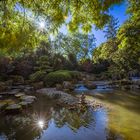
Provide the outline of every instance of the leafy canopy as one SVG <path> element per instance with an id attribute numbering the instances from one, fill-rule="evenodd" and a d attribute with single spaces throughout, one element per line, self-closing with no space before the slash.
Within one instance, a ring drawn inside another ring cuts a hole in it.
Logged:
<path id="1" fill-rule="evenodd" d="M 58 27 L 59 27 L 64 23 L 66 18 L 70 15 L 72 16 L 72 18 L 70 22 L 68 23 L 68 27 L 73 31 L 77 29 L 80 25 L 81 26 L 83 30 L 87 31 L 91 30 L 92 24 L 95 24 L 98 28 L 102 28 L 107 21 L 109 16 L 108 16 L 107 12 L 110 7 L 114 4 L 116 4 L 122 2 L 123 0 L 77 0 L 6 0 L 8 1 L 2 0 L 0 3 L 1 7 L 1 11 L 3 11 L 3 16 L 7 18 L 10 18 L 11 10 L 14 10 L 15 5 L 20 4 L 21 4 L 23 8 L 29 9 L 33 12 L 38 16 L 40 15 L 48 18 Z M 26 11 L 23 10 L 25 9 L 20 9 L 20 11 L 24 11 L 26 15 Z"/>

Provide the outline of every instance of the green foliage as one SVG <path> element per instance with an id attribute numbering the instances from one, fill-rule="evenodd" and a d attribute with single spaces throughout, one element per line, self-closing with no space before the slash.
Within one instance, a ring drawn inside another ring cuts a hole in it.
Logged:
<path id="1" fill-rule="evenodd" d="M 110 63 L 110 67 L 108 69 L 109 73 L 116 77 L 116 75 L 120 78 L 124 76 L 127 76 L 129 72 L 138 71 L 140 70 L 140 62 L 139 64 L 140 56 L 140 38 L 139 34 L 140 24 L 140 11 L 138 7 L 140 7 L 140 2 L 135 0 L 128 0 L 129 2 L 128 10 L 127 11 L 130 15 L 129 14 L 129 19 L 120 27 L 117 33 L 116 38 L 109 36 L 114 39 L 108 39 L 107 42 L 103 43 L 103 44 L 94 50 L 93 56 L 94 62 L 99 63 L 100 63 L 101 60 L 106 60 Z M 115 33 L 113 27 L 112 30 L 110 25 L 110 30 L 107 31 L 111 31 Z M 114 23 L 115 25 L 116 21 L 115 21 L 111 23 Z M 106 35 L 111 35 L 110 33 Z"/>
<path id="2" fill-rule="evenodd" d="M 23 21 L 22 17 L 18 15 L 15 13 L 13 13 L 13 18 L 9 20 L 7 20 L 4 24 L 3 21 L 0 21 L 0 24 L 4 26 L 0 26 L 0 41 L 1 51 L 2 51 L 6 52 L 11 53 L 15 51 L 21 51 L 21 49 L 28 47 L 28 49 L 32 49 L 36 45 L 37 41 L 36 38 L 37 32 L 35 32 L 35 28 L 29 24 L 29 22 L 28 20 L 22 28 Z"/>
<path id="3" fill-rule="evenodd" d="M 136 7 L 139 7 L 140 5 L 140 1 L 130 0 L 128 11 L 129 12 L 131 12 L 131 16 L 130 17 L 120 28 L 117 35 L 118 40 L 119 44 L 119 46 L 118 44 L 119 49 L 114 57 L 114 61 L 118 67 L 120 69 L 126 72 L 132 71 L 138 69 L 139 69 L 140 65 L 139 66 L 140 50 L 140 37 L 139 33 L 140 29 L 140 10 Z"/>
<path id="4" fill-rule="evenodd" d="M 45 76 L 46 76 L 46 72 L 42 71 L 36 71 L 36 72 L 30 75 L 30 78 L 31 82 L 36 82 L 43 81 Z"/>
<path id="5" fill-rule="evenodd" d="M 118 44 L 116 39 L 111 39 L 107 41 L 108 42 L 103 43 L 98 47 L 94 49 L 93 54 L 93 59 L 95 63 L 100 63 L 100 61 L 105 60 L 111 61 L 114 56 L 115 53 L 118 48 L 117 44 Z"/>
<path id="6" fill-rule="evenodd" d="M 105 32 L 105 37 L 108 39 L 114 39 L 116 36 L 118 27 L 118 23 L 119 23 L 118 19 L 113 17 L 114 16 L 110 16 L 110 19 L 108 23 L 105 27 L 104 34 Z"/>
<path id="7" fill-rule="evenodd" d="M 72 55 L 76 57 L 75 58 L 81 59 L 82 58 L 90 58 L 92 54 L 93 50 L 93 48 L 94 48 L 96 44 L 95 45 L 95 40 L 96 40 L 93 34 L 87 35 L 89 34 L 77 33 L 69 34 L 65 35 L 61 33 L 59 33 L 51 43 L 53 48 L 54 48 L 55 52 L 58 53 L 63 54 L 65 56 L 69 56 L 69 54 L 74 54 Z"/>
<path id="8" fill-rule="evenodd" d="M 17 56 L 25 56 L 30 54 L 34 57 L 35 67 L 36 72 L 30 77 L 34 81 L 42 79 L 42 75 L 51 72 L 55 70 L 63 69 L 76 70 L 78 66 L 78 62 L 85 62 L 83 65 L 86 70 L 95 71 L 101 72 L 101 69 L 105 70 L 109 69 L 110 73 L 125 73 L 134 70 L 140 70 L 140 38 L 139 34 L 140 30 L 140 2 L 137 0 L 128 0 L 128 7 L 129 19 L 117 30 L 117 19 L 110 17 L 108 10 L 113 4 L 119 3 L 124 0 L 99 0 L 101 1 L 93 0 L 73 0 L 69 1 L 59 0 L 36 0 L 34 1 L 30 0 L 26 1 L 20 0 L 2 0 L 0 3 L 0 55 L 2 56 L 6 54 Z M 96 45 L 95 42 L 95 38 L 93 34 L 78 33 L 80 27 L 83 31 L 87 32 L 91 31 L 92 25 L 98 28 L 103 28 L 107 22 L 106 31 L 106 36 L 108 40 L 102 44 L 93 51 L 93 49 Z M 58 71 L 50 74 L 48 79 L 50 78 L 53 84 L 60 81 L 61 82 L 66 79 L 70 79 L 73 77 L 71 73 Z M 59 29 L 65 22 L 67 23 L 67 27 L 74 33 L 65 35 L 60 33 L 56 36 L 54 40 L 48 43 L 48 34 L 53 33 Z M 39 19 L 46 19 L 45 21 L 47 25 L 45 30 L 39 30 L 36 25 L 35 20 L 39 21 Z M 93 65 L 92 61 L 87 62 L 85 61 L 91 58 L 93 53 L 93 60 L 95 64 Z M 26 67 L 25 60 L 19 67 L 23 66 Z M 6 67 L 2 64 L 1 70 L 7 68 L 8 64 Z M 70 21 L 66 21 L 67 18 L 68 16 Z M 3 73 L 9 73 L 9 68 L 7 72 Z M 55 76 L 58 77 L 55 80 Z M 32 18 L 32 17 L 36 19 L 34 20 Z"/>
<path id="9" fill-rule="evenodd" d="M 82 29 L 87 32 L 91 30 L 92 24 L 95 24 L 98 28 L 102 28 L 107 21 L 109 16 L 108 16 L 107 12 L 110 7 L 114 4 L 122 2 L 122 0 L 116 0 L 112 1 L 104 0 L 106 1 L 88 0 L 80 0 L 82 1 L 74 0 L 69 1 L 59 0 L 46 0 L 38 0 L 34 1 L 30 0 L 26 1 L 20 0 L 8 0 L 6 1 L 0 1 L 0 8 L 3 19 L 8 20 L 12 19 L 12 12 L 14 11 L 15 7 L 19 10 L 16 11 L 23 11 L 24 16 L 26 19 L 27 15 L 27 9 L 28 9 L 34 13 L 35 15 L 44 17 L 46 16 L 53 25 L 54 28 L 57 28 L 61 26 L 65 21 L 65 19 L 69 16 L 69 12 L 72 16 L 71 20 L 68 24 L 68 28 L 72 31 L 75 31 L 81 24 Z"/>
<path id="10" fill-rule="evenodd" d="M 70 0 L 72 1 L 56 0 L 38 0 L 34 1 L 30 0 L 26 1 L 22 0 L 2 0 L 0 3 L 0 54 L 6 54 L 14 56 L 18 56 L 22 54 L 24 55 L 29 52 L 33 52 L 34 48 L 38 47 L 41 41 L 48 39 L 48 33 L 55 33 L 66 21 L 67 17 L 71 17 L 71 20 L 67 24 L 68 28 L 73 32 L 80 27 L 86 32 L 91 31 L 92 25 L 95 24 L 97 28 L 102 28 L 107 21 L 109 17 L 107 13 L 108 9 L 114 4 L 119 3 L 123 0 L 108 1 L 84 0 L 80 1 Z M 72 51 L 69 48 L 79 51 L 80 48 L 74 46 L 79 46 L 79 42 L 74 40 L 70 42 L 72 47 L 67 47 L 64 45 L 62 48 L 68 52 Z M 43 18 L 46 23 L 46 30 L 41 30 L 37 29 L 36 22 Z M 82 50 L 82 55 L 89 55 L 89 51 L 92 51 L 90 47 L 84 44 Z M 65 44 L 67 44 L 69 42 L 66 36 Z M 85 38 L 83 35 L 83 41 L 85 41 L 84 38 Z M 76 36 L 73 38 L 76 38 L 77 34 Z M 90 38 L 88 41 L 92 39 Z"/>
<path id="11" fill-rule="evenodd" d="M 77 71 L 69 71 L 70 75 L 71 75 L 72 79 L 79 79 L 80 77 L 80 73 Z"/>
<path id="12" fill-rule="evenodd" d="M 22 0 L 18 1 L 20 0 L 17 1 L 22 4 L 24 7 L 29 8 L 36 13 L 38 13 L 41 15 L 47 15 L 53 22 L 57 27 L 61 25 L 69 15 L 70 12 L 72 16 L 72 17 L 71 21 L 68 23 L 68 27 L 71 31 L 75 31 L 81 23 L 83 31 L 87 31 L 91 30 L 92 23 L 93 24 L 100 28 L 104 26 L 105 22 L 107 22 L 108 17 L 107 12 L 108 8 L 114 4 L 119 3 L 123 0 L 106 1 L 108 0 L 103 1 L 91 0 L 84 0 L 80 1 L 70 0 L 72 1 L 56 0 L 41 0 L 43 1 L 37 0 L 34 2 L 31 0 L 24 2 L 24 4 Z M 12 0 L 8 0 L 10 1 Z"/>
<path id="13" fill-rule="evenodd" d="M 53 86 L 58 83 L 62 83 L 64 81 L 69 81 L 73 79 L 78 77 L 79 75 L 79 73 L 74 71 L 60 70 L 58 71 L 52 72 L 48 74 L 45 78 L 45 83 L 46 85 Z"/>

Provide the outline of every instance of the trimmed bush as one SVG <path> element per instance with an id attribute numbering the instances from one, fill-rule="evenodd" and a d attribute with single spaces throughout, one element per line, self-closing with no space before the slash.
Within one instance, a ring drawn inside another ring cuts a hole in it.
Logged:
<path id="1" fill-rule="evenodd" d="M 73 78 L 77 78 L 78 74 L 78 72 L 69 71 L 65 70 L 58 70 L 60 71 L 50 72 L 45 78 L 45 84 L 49 86 L 53 86 L 58 83 L 60 84 L 64 82 L 62 81 L 69 81 L 73 79 Z"/>
<path id="2" fill-rule="evenodd" d="M 77 71 L 69 71 L 69 72 L 71 75 L 73 79 L 79 79 L 80 77 L 80 73 Z"/>
<path id="3" fill-rule="evenodd" d="M 30 75 L 30 78 L 31 82 L 36 82 L 43 81 L 45 76 L 46 76 L 46 72 L 42 71 L 38 71 Z"/>

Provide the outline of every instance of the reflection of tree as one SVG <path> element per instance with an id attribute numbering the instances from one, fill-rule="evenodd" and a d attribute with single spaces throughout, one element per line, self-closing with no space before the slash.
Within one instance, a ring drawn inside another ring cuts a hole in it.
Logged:
<path id="1" fill-rule="evenodd" d="M 42 136 L 43 130 L 46 130 L 51 119 L 54 119 L 54 123 L 56 124 L 56 127 L 62 127 L 65 125 L 66 125 L 74 131 L 75 131 L 81 127 L 88 127 L 89 124 L 90 126 L 92 122 L 92 125 L 94 120 L 92 113 L 89 109 L 85 108 L 86 109 L 81 109 L 81 107 L 75 111 L 66 109 L 67 108 L 60 108 L 54 105 L 54 102 L 51 101 L 51 104 L 49 104 L 49 100 L 47 104 L 46 103 L 46 98 L 41 99 L 43 100 L 39 100 L 30 108 L 26 109 L 23 113 L 23 114 L 12 116 L 11 114 L 10 116 L 6 115 L 2 116 L 0 114 L 0 136 L 4 136 L 9 140 L 15 140 L 13 139 L 20 140 L 29 140 L 38 139 Z M 42 129 L 37 126 L 37 121 L 39 121 L 39 119 L 43 119 L 45 123 L 45 127 Z"/>
<path id="2" fill-rule="evenodd" d="M 107 136 L 106 139 L 109 140 L 123 140 L 123 137 L 115 132 L 111 131 L 113 130 L 108 130 L 108 134 L 105 136 Z"/>
<path id="3" fill-rule="evenodd" d="M 75 131 L 81 127 L 83 126 L 86 127 L 93 121 L 93 117 L 91 111 L 90 113 L 89 109 L 87 109 L 83 111 L 80 110 L 80 108 L 75 111 L 69 110 L 65 108 L 61 108 L 63 109 L 53 111 L 52 116 L 54 120 L 56 125 L 58 126 L 56 127 L 62 127 L 66 124 L 74 131 Z"/>
<path id="4" fill-rule="evenodd" d="M 41 131 L 43 130 L 39 129 L 36 129 L 33 125 L 34 123 L 32 118 L 30 116 L 30 118 L 26 116 L 27 117 L 15 116 L 6 116 L 2 118 L 0 118 L 0 132 L 3 132 L 1 133 L 0 134 L 0 135 L 4 134 L 8 140 L 15 140 L 13 139 L 20 140 L 31 140 L 41 136 Z"/>

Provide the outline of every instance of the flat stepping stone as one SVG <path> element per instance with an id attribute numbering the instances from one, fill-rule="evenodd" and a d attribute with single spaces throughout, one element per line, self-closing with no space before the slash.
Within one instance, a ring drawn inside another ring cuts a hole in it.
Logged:
<path id="1" fill-rule="evenodd" d="M 5 102 L 0 102 L 0 110 L 6 107 L 7 105 L 7 103 Z"/>
<path id="2" fill-rule="evenodd" d="M 19 103 L 19 105 L 23 106 L 27 106 L 31 103 L 29 102 L 23 101 Z"/>
<path id="3" fill-rule="evenodd" d="M 22 90 L 26 87 L 23 85 L 19 85 L 17 89 L 22 89 Z"/>
<path id="4" fill-rule="evenodd" d="M 6 107 L 7 112 L 9 110 L 10 111 L 19 110 L 23 107 L 21 105 L 17 104 L 12 104 Z"/>
<path id="5" fill-rule="evenodd" d="M 33 103 L 28 101 L 27 101 L 23 101 L 18 104 L 22 106 L 27 106 Z"/>
<path id="6" fill-rule="evenodd" d="M 25 96 L 25 94 L 23 93 L 19 93 L 15 95 L 15 97 L 19 98 L 23 96 Z"/>
<path id="7" fill-rule="evenodd" d="M 19 89 L 16 89 L 12 90 L 6 93 L 9 95 L 14 95 L 20 92 L 20 90 Z"/>
<path id="8" fill-rule="evenodd" d="M 21 96 L 20 98 L 21 100 L 29 103 L 33 103 L 36 99 L 36 97 L 34 96 Z"/>
<path id="9" fill-rule="evenodd" d="M 16 102 L 14 100 L 10 99 L 6 99 L 4 100 L 0 100 L 0 103 L 3 104 L 8 104 L 6 105 L 14 104 Z"/>
<path id="10" fill-rule="evenodd" d="M 8 92 L 0 92 L 0 95 L 8 95 Z"/>

